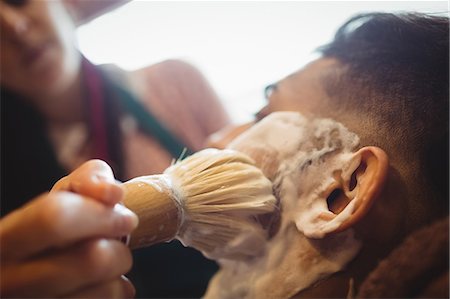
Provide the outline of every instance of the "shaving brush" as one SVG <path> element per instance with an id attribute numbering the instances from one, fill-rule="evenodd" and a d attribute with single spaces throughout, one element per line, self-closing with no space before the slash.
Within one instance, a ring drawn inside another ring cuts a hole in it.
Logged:
<path id="1" fill-rule="evenodd" d="M 206 149 L 172 165 L 161 174 L 138 177 L 124 183 L 125 191 L 124 204 L 139 216 L 139 225 L 130 237 L 130 248 L 137 248 L 177 239 L 185 245 L 199 250 L 207 257 L 213 259 L 244 259 L 257 255 L 267 237 L 267 233 L 258 220 L 258 215 L 272 213 L 277 209 L 276 200 L 272 193 L 272 184 L 253 163 L 252 159 L 240 152 L 229 150 Z"/>

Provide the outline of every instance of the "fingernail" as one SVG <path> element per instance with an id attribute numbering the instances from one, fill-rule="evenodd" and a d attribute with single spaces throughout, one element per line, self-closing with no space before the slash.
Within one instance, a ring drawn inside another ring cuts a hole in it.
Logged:
<path id="1" fill-rule="evenodd" d="M 120 229 L 123 229 L 122 233 L 127 233 L 135 229 L 138 225 L 139 220 L 136 214 L 127 208 L 123 205 L 123 204 L 119 203 L 114 206 L 114 212 L 118 214 L 119 216 L 120 225 Z"/>

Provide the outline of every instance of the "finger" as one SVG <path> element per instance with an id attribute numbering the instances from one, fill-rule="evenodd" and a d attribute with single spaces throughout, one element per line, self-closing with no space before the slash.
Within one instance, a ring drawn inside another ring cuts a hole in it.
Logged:
<path id="1" fill-rule="evenodd" d="M 58 192 L 51 194 L 45 194 L 22 209 L 14 211 L 1 220 L 0 233 L 0 241 L 3 247 L 0 254 L 2 261 L 11 260 L 19 260 L 52 248 L 60 248 L 81 240 L 96 237 L 108 237 L 117 238 L 128 234 L 137 227 L 138 219 L 136 215 L 122 205 L 118 204 L 111 208 L 93 200 L 87 200 L 79 195 L 67 192 Z"/>
<path id="2" fill-rule="evenodd" d="M 58 191 L 72 191 L 70 185 L 70 181 L 69 176 L 65 176 L 56 182 L 53 186 L 51 190 L 51 192 Z"/>
<path id="3" fill-rule="evenodd" d="M 114 178 L 112 170 L 108 164 L 101 160 L 90 160 L 82 165 L 78 170 L 73 172 L 70 176 L 71 178 L 71 186 L 74 192 L 94 198 L 113 205 L 123 199 L 124 191 L 121 186 Z"/>
<path id="4" fill-rule="evenodd" d="M 83 164 L 69 175 L 63 178 L 56 183 L 52 189 L 52 191 L 59 191 L 63 190 L 67 191 L 71 191 L 99 200 L 107 204 L 112 205 L 122 200 L 124 194 L 123 187 L 114 178 L 112 170 L 108 164 L 101 160 L 91 160 Z"/>
<path id="5" fill-rule="evenodd" d="M 67 296 L 67 298 L 133 298 L 135 294 L 135 288 L 128 279 L 124 275 L 120 278 L 100 285 L 93 286 L 83 290 Z"/>
<path id="6" fill-rule="evenodd" d="M 41 256 L 38 258 L 15 266 L 13 267 L 8 265 L 2 276 L 2 290 L 6 292 L 3 295 L 17 296 L 22 297 L 52 297 L 61 296 L 76 292 L 78 290 L 86 289 L 119 277 L 130 269 L 132 264 L 132 258 L 129 249 L 122 243 L 115 240 L 99 239 L 95 239 L 78 244 L 65 251 L 61 251 L 47 256 Z"/>

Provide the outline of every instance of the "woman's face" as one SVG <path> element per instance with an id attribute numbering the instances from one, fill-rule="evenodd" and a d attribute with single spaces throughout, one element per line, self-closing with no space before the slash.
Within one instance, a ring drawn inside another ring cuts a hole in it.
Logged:
<path id="1" fill-rule="evenodd" d="M 12 90 L 18 93 L 32 98 L 44 96 L 50 96 L 61 91 L 73 82 L 80 67 L 80 57 L 75 46 L 74 35 L 75 27 L 63 3 L 56 0 L 49 1 L 43 0 L 0 0 L 0 23 L 1 29 L 0 58 L 0 78 L 1 86 Z"/>

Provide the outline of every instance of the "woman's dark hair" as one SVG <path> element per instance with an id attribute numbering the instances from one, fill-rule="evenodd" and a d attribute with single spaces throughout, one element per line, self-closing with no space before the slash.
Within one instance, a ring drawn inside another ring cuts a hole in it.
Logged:
<path id="1" fill-rule="evenodd" d="M 397 148 L 397 154 L 403 151 L 405 155 L 413 151 L 420 164 L 419 176 L 423 176 L 423 184 L 428 184 L 444 201 L 448 203 L 449 122 L 449 17 L 418 13 L 368 13 L 354 16 L 339 28 L 332 42 L 318 49 L 324 56 L 334 58 L 341 62 L 343 71 L 324 78 L 328 94 L 339 107 L 355 112 L 379 126 L 380 143 Z"/>

